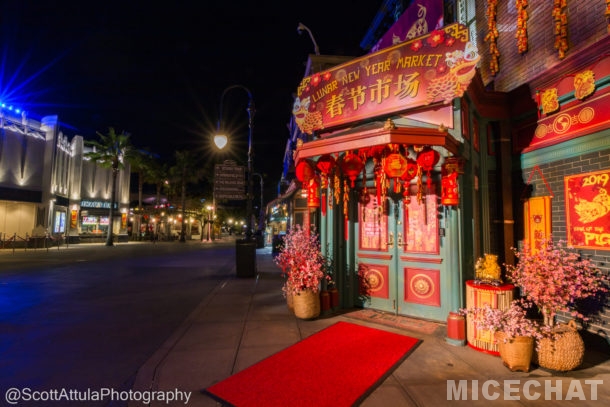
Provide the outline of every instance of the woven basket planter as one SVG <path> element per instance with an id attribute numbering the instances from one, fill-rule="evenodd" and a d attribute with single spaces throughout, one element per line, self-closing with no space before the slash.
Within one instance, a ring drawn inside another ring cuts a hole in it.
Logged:
<path id="1" fill-rule="evenodd" d="M 534 337 L 521 336 L 513 338 L 505 342 L 506 335 L 502 332 L 496 332 L 495 337 L 498 347 L 500 356 L 505 366 L 512 371 L 518 371 L 529 372 L 534 350 Z"/>
<path id="2" fill-rule="evenodd" d="M 537 363 L 540 367 L 556 371 L 568 371 L 573 370 L 582 364 L 584 357 L 584 343 L 579 333 L 575 322 L 572 320 L 567 324 L 561 324 L 554 328 L 552 337 L 541 339 L 539 345 L 539 349 L 534 355 L 534 363 Z"/>
<path id="3" fill-rule="evenodd" d="M 286 293 L 286 298 L 287 306 L 288 308 L 291 313 L 294 313 L 294 302 L 293 295 L 289 293 Z"/>
<path id="4" fill-rule="evenodd" d="M 318 293 L 310 290 L 304 290 L 293 296 L 294 313 L 297 318 L 304 319 L 306 320 L 316 318 L 320 315 L 320 298 Z"/>

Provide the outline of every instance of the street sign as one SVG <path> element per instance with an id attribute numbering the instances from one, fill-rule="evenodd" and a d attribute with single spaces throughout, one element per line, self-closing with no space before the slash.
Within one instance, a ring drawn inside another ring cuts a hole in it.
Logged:
<path id="1" fill-rule="evenodd" d="M 246 183 L 245 182 L 245 170 L 244 166 L 238 166 L 231 162 L 226 162 L 223 164 L 215 164 L 214 185 L 214 196 L 216 200 L 242 200 L 246 199 L 245 192 Z"/>

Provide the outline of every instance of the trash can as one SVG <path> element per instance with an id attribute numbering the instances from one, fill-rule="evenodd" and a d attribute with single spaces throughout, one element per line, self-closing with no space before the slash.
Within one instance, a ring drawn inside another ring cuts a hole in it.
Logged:
<path id="1" fill-rule="evenodd" d="M 256 240 L 240 239 L 236 239 L 236 276 L 246 278 L 256 276 Z"/>

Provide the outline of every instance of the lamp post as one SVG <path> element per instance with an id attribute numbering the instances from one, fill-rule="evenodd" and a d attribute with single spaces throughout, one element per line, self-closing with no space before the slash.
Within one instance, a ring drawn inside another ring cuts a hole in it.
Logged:
<path id="1" fill-rule="evenodd" d="M 250 90 L 244 86 L 240 85 L 233 85 L 226 88 L 221 95 L 219 111 L 219 117 L 217 125 L 217 132 L 214 138 L 214 142 L 219 149 L 221 149 L 226 146 L 228 139 L 227 135 L 221 133 L 223 100 L 225 96 L 230 90 L 238 88 L 242 89 L 247 93 L 249 100 L 247 109 L 248 115 L 248 126 L 249 130 L 248 135 L 247 175 L 248 173 L 247 190 L 246 205 L 247 225 L 246 238 L 250 239 L 252 232 L 252 198 L 253 194 L 252 169 L 252 145 L 253 121 L 255 112 L 254 103 Z"/>
<path id="2" fill-rule="evenodd" d="M 297 31 L 300 35 L 303 31 L 307 31 L 314 46 L 314 50 L 316 55 L 320 55 L 319 48 L 310 29 L 308 27 L 301 23 L 299 23 L 297 29 Z"/>
<path id="3" fill-rule="evenodd" d="M 259 228 L 258 226 L 259 231 L 263 229 L 263 222 L 264 218 L 263 213 L 263 199 L 264 183 L 262 175 L 259 173 L 254 173 L 251 175 L 256 176 L 260 177 L 260 197 L 259 218 Z"/>

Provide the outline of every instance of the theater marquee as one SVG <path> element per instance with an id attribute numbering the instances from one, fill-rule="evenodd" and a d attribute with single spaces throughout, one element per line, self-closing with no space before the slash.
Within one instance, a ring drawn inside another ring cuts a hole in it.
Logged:
<path id="1" fill-rule="evenodd" d="M 298 88 L 293 110 L 295 121 L 302 131 L 311 135 L 313 131 L 335 127 L 359 121 L 441 102 L 447 104 L 457 97 L 461 97 L 473 78 L 479 57 L 476 45 L 470 42 L 468 28 L 460 24 L 452 24 L 425 35 L 359 58 L 304 78 Z"/>
<path id="2" fill-rule="evenodd" d="M 568 244 L 576 247 L 592 249 L 610 250 L 610 169 L 565 177 L 565 198 Z"/>

